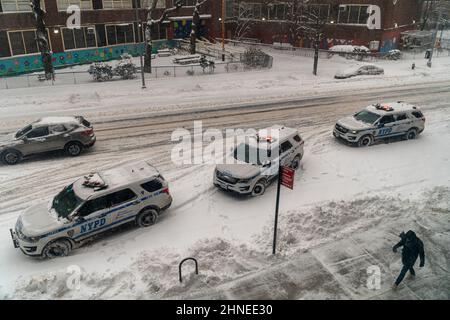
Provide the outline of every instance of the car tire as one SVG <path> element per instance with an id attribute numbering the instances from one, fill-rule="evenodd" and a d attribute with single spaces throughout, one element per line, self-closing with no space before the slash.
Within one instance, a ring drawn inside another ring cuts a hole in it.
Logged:
<path id="1" fill-rule="evenodd" d="M 51 259 L 55 258 L 68 256 L 72 248 L 71 243 L 67 240 L 61 239 L 63 240 L 59 240 L 53 241 L 47 244 L 44 248 L 42 252 L 42 257 L 46 259 Z"/>
<path id="2" fill-rule="evenodd" d="M 358 146 L 361 147 L 366 147 L 370 146 L 373 142 L 373 137 L 370 135 L 366 135 L 362 137 L 361 137 L 358 142 Z"/>
<path id="3" fill-rule="evenodd" d="M 148 227 L 155 224 L 157 222 L 158 216 L 158 212 L 156 209 L 150 208 L 149 209 L 145 209 L 140 213 L 137 215 L 136 220 L 136 224 L 140 227 L 144 227 L 142 228 Z"/>
<path id="4" fill-rule="evenodd" d="M 299 153 L 293 160 L 291 164 L 291 168 L 295 170 L 298 170 L 300 168 L 300 164 L 302 157 Z"/>
<path id="5" fill-rule="evenodd" d="M 266 189 L 266 181 L 262 179 L 255 183 L 255 184 L 251 193 L 252 196 L 255 197 L 260 196 L 264 194 Z"/>
<path id="6" fill-rule="evenodd" d="M 72 157 L 75 157 L 80 155 L 82 151 L 83 148 L 81 144 L 77 142 L 70 142 L 66 144 L 65 149 L 66 154 Z"/>
<path id="7" fill-rule="evenodd" d="M 1 158 L 2 162 L 7 165 L 14 165 L 20 162 L 22 158 L 22 156 L 20 152 L 16 150 L 6 150 L 6 151 L 2 153 Z"/>
<path id="8" fill-rule="evenodd" d="M 412 128 L 411 130 L 410 128 L 406 134 L 406 139 L 408 140 L 412 140 L 416 139 L 418 134 L 416 129 Z"/>

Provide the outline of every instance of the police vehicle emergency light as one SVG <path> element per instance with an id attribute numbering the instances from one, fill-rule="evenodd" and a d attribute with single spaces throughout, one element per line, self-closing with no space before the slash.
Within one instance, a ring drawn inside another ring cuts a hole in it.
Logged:
<path id="1" fill-rule="evenodd" d="M 414 139 L 425 130 L 425 118 L 419 108 L 407 103 L 399 101 L 391 103 L 375 104 L 367 107 L 363 110 L 353 115 L 339 120 L 334 127 L 333 134 L 335 137 L 357 145 L 361 147 L 372 145 L 375 140 L 385 139 L 397 136 L 409 139 Z"/>
<path id="2" fill-rule="evenodd" d="M 158 216 L 172 204 L 172 198 L 169 193 L 168 184 L 156 169 L 147 162 L 142 162 L 135 164 L 129 165 L 87 175 L 82 177 L 66 187 L 48 203 L 41 203 L 26 210 L 19 216 L 14 230 L 10 229 L 14 245 L 27 255 L 49 258 L 68 255 L 71 250 L 81 245 L 84 241 L 120 225 L 134 221 L 138 226 L 147 227 L 156 223 Z"/>

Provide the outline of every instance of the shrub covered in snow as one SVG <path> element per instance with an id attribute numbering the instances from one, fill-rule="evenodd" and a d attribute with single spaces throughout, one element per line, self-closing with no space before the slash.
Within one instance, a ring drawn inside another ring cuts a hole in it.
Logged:
<path id="1" fill-rule="evenodd" d="M 242 55 L 242 59 L 241 59 L 244 64 L 245 68 L 260 68 L 271 67 L 271 60 L 272 58 L 261 50 L 256 48 L 248 48 Z"/>
<path id="2" fill-rule="evenodd" d="M 104 81 L 108 81 L 112 79 L 113 75 L 113 71 L 111 66 L 105 63 L 101 62 L 97 62 L 92 64 L 88 70 L 88 73 L 92 76 L 95 81 L 100 81 L 98 82 Z"/>
<path id="3" fill-rule="evenodd" d="M 120 60 L 118 62 L 114 70 L 114 73 L 119 76 L 123 79 L 132 79 L 136 77 L 137 68 L 135 64 L 132 61 L 132 56 L 126 53 L 122 55 Z"/>

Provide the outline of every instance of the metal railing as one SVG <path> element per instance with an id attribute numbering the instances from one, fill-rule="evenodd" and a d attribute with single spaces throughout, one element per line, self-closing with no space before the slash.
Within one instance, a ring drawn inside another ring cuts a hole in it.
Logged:
<path id="1" fill-rule="evenodd" d="M 90 74 L 86 71 L 57 71 L 55 74 L 55 81 L 50 81 L 42 80 L 42 73 L 35 73 L 16 76 L 4 77 L 0 78 L 0 89 L 30 88 L 35 87 L 42 87 L 64 85 L 73 85 L 93 83 L 95 82 Z M 145 79 L 150 79 L 173 78 L 178 77 L 199 76 L 213 74 L 220 74 L 236 72 L 242 72 L 254 70 L 246 67 L 244 63 L 239 61 L 230 61 L 226 62 L 216 62 L 213 69 L 207 68 L 203 69 L 200 64 L 161 66 L 152 66 L 152 73 L 145 73 Z M 140 76 L 140 67 L 136 75 L 136 81 Z M 119 76 L 110 81 L 118 81 L 122 80 Z"/>

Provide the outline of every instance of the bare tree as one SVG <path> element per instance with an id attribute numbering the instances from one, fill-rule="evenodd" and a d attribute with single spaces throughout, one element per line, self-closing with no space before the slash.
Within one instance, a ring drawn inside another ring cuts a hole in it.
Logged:
<path id="1" fill-rule="evenodd" d="M 233 39 L 240 41 L 250 32 L 252 28 L 258 21 L 255 19 L 254 14 L 250 6 L 249 6 L 244 2 L 234 2 L 232 7 L 233 17 L 227 17 L 226 22 L 234 25 Z"/>
<path id="2" fill-rule="evenodd" d="M 151 63 L 153 47 L 152 40 L 152 31 L 155 26 L 160 26 L 170 13 L 177 12 L 182 8 L 182 0 L 176 0 L 175 6 L 169 8 L 165 8 L 161 16 L 157 19 L 153 19 L 155 12 L 158 0 L 152 0 L 149 8 L 147 8 L 148 13 L 147 14 L 147 24 L 145 33 L 146 47 L 145 57 L 144 64 L 144 68 L 145 72 L 151 72 Z"/>
<path id="3" fill-rule="evenodd" d="M 54 79 L 54 70 L 52 62 L 52 55 L 50 51 L 50 48 L 47 37 L 47 32 L 44 21 L 44 14 L 45 12 L 41 9 L 40 0 L 32 0 L 31 4 L 30 2 L 36 24 L 36 39 L 41 56 L 42 62 L 44 67 L 45 77 L 47 80 Z"/>
<path id="4" fill-rule="evenodd" d="M 196 53 L 196 41 L 198 37 L 199 34 L 200 18 L 199 10 L 202 5 L 208 1 L 209 0 L 197 0 L 194 8 L 193 17 L 191 28 L 190 41 L 190 51 L 191 55 Z"/>
<path id="5" fill-rule="evenodd" d="M 291 44 L 295 45 L 296 41 L 301 37 L 307 38 L 313 45 L 315 51 L 314 56 L 313 74 L 317 76 L 317 72 L 320 44 L 324 37 L 324 28 L 327 21 L 320 16 L 320 10 L 314 9 L 314 7 L 308 4 L 309 0 L 294 0 L 288 4 L 288 13 L 286 16 L 286 22 L 288 25 Z"/>

